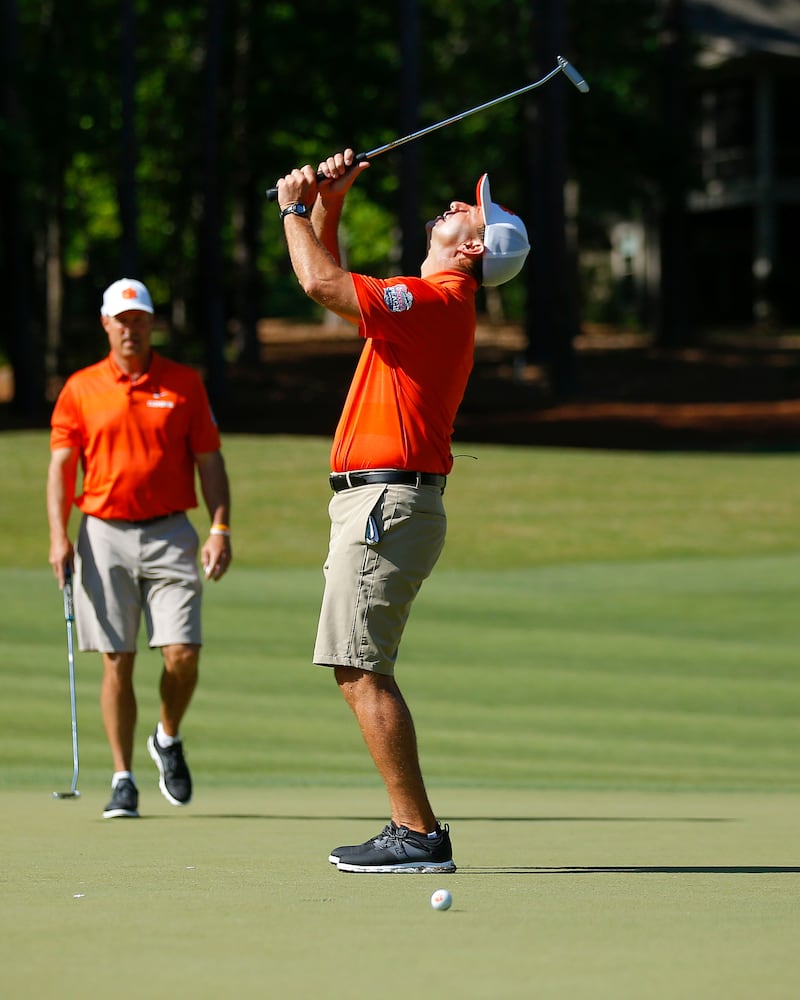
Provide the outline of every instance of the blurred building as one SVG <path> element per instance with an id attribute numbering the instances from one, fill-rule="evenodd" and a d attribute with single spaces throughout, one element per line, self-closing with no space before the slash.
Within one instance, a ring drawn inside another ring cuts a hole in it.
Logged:
<path id="1" fill-rule="evenodd" d="M 749 326 L 800 326 L 800 297 L 797 293 L 800 259 L 796 247 L 800 223 L 800 134 L 796 98 L 800 87 L 800 0 L 685 0 L 682 6 L 686 50 L 690 55 L 686 113 L 688 153 L 685 234 L 688 273 L 686 292 L 692 324 L 698 328 Z M 612 267 L 617 282 L 633 286 L 633 298 L 643 303 L 657 298 L 660 278 L 659 237 L 645 222 L 621 222 L 612 233 Z"/>
<path id="2" fill-rule="evenodd" d="M 687 4 L 689 28 L 699 41 L 695 145 L 697 186 L 689 195 L 694 264 L 715 294 L 695 297 L 695 316 L 700 323 L 733 323 L 749 319 L 755 323 L 800 323 L 800 298 L 797 294 L 797 236 L 800 225 L 800 131 L 798 127 L 797 94 L 800 83 L 800 0 L 707 0 Z"/>

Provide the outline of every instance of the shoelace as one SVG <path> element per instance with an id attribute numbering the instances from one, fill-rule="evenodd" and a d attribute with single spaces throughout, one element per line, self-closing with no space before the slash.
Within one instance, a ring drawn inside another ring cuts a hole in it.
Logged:
<path id="1" fill-rule="evenodd" d="M 120 802 L 130 802 L 135 798 L 136 792 L 135 786 L 129 779 L 122 779 L 113 790 L 112 798 Z"/>
<path id="2" fill-rule="evenodd" d="M 160 755 L 164 758 L 165 770 L 171 773 L 181 773 L 185 770 L 186 766 L 181 753 L 181 744 L 178 743 L 166 748 L 158 744 L 158 748 Z"/>
<path id="3" fill-rule="evenodd" d="M 388 847 L 392 841 L 401 842 L 406 841 L 411 835 L 411 842 L 418 844 L 421 842 L 426 846 L 431 848 L 439 843 L 444 832 L 443 828 L 438 831 L 439 835 L 437 839 L 428 839 L 425 834 L 418 834 L 403 826 L 395 827 L 388 823 L 383 832 L 374 838 L 374 844 Z"/>
<path id="4" fill-rule="evenodd" d="M 401 828 L 394 828 L 388 823 L 381 833 L 372 838 L 373 842 L 376 846 L 385 846 L 393 840 L 401 839 L 398 835 Z"/>

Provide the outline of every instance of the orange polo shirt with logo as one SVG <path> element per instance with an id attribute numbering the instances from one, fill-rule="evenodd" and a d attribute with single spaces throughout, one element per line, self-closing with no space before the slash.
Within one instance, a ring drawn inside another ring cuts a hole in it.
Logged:
<path id="1" fill-rule="evenodd" d="M 354 273 L 353 280 L 361 312 L 359 334 L 365 341 L 336 432 L 331 452 L 331 471 L 342 472 L 373 468 L 387 468 L 446 474 L 452 469 L 451 441 L 455 417 L 472 370 L 476 321 L 475 296 L 478 282 L 461 271 L 445 271 L 424 279 L 420 277 L 373 278 Z"/>
<path id="2" fill-rule="evenodd" d="M 51 419 L 51 450 L 65 447 L 78 448 L 83 472 L 82 492 L 74 500 L 83 513 L 104 519 L 143 520 L 197 507 L 194 455 L 219 450 L 220 440 L 204 386 L 197 372 L 152 352 L 149 370 L 133 383 L 109 355 L 104 360 L 74 373 L 66 382 L 56 402 Z"/>

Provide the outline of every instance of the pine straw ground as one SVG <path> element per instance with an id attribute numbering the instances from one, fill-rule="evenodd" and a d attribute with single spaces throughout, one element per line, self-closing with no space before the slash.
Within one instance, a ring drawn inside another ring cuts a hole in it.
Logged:
<path id="1" fill-rule="evenodd" d="M 456 424 L 455 440 L 493 443 L 656 450 L 738 450 L 793 449 L 800 445 L 800 334 L 731 334 L 710 339 L 700 348 L 660 351 L 648 338 L 587 325 L 575 345 L 575 378 L 571 392 L 556 397 L 541 367 L 525 362 L 523 330 L 515 326 L 480 325 L 478 332 L 475 367 Z M 222 432 L 291 433 L 332 436 L 361 344 L 346 324 L 303 324 L 267 319 L 259 325 L 260 357 L 257 363 L 229 365 L 224 397 L 215 404 Z M 0 430 L 35 425 L 47 426 L 49 413 L 32 422 L 15 416 L 9 403 L 9 371 L 0 371 Z"/>
<path id="2" fill-rule="evenodd" d="M 556 399 L 542 369 L 525 362 L 523 332 L 514 326 L 481 326 L 478 332 L 475 368 L 456 423 L 456 440 L 516 444 L 637 449 L 722 450 L 791 449 L 800 445 L 800 336 L 745 335 L 720 337 L 703 347 L 666 352 L 655 348 L 647 338 L 589 327 L 575 343 L 575 388 L 568 396 Z M 223 429 L 253 432 L 332 435 L 360 346 L 348 326 L 304 326 L 278 321 L 265 321 L 260 328 L 261 365 L 231 368 L 226 402 L 219 409 Z"/>

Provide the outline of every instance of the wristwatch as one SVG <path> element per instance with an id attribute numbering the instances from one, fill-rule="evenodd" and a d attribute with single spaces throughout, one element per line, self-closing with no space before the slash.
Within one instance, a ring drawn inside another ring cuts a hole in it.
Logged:
<path id="1" fill-rule="evenodd" d="M 280 211 L 280 219 L 283 220 L 288 215 L 293 214 L 303 218 L 309 218 L 309 211 L 306 205 L 302 203 L 295 203 L 287 206 Z"/>

